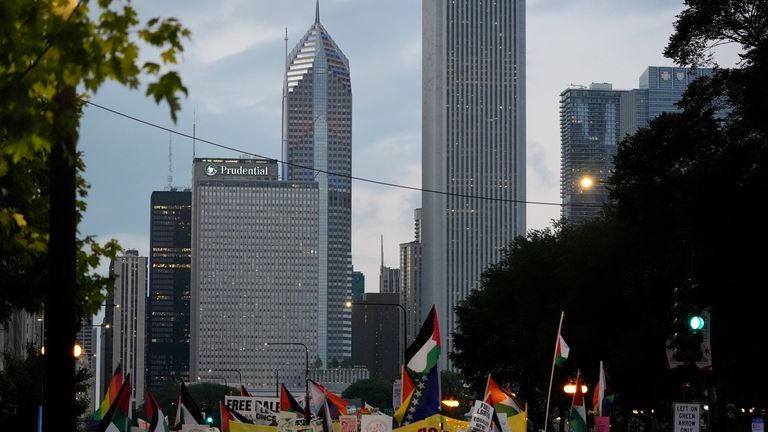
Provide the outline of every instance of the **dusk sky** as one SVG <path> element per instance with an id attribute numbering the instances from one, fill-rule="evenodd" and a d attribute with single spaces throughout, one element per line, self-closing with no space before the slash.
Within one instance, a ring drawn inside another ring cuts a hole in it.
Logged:
<path id="1" fill-rule="evenodd" d="M 285 27 L 290 51 L 314 21 L 315 0 L 230 0 L 215 2 L 194 0 L 132 1 L 144 20 L 156 16 L 176 16 L 193 32 L 179 68 L 189 93 L 175 126 L 164 106 L 158 107 L 140 91 L 131 91 L 109 84 L 91 99 L 98 104 L 191 135 L 195 115 L 197 137 L 267 157 L 280 159 L 281 103 Z M 527 7 L 527 200 L 559 204 L 560 141 L 559 136 L 559 94 L 571 84 L 610 82 L 618 89 L 636 88 L 640 74 L 648 65 L 672 66 L 661 54 L 683 3 L 666 0 L 532 0 Z M 349 59 L 353 96 L 353 175 L 420 188 L 421 184 L 421 1 L 415 0 L 321 0 L 320 20 Z M 173 153 L 172 167 L 174 187 L 191 186 L 192 141 L 118 116 L 93 107 L 86 107 L 79 145 L 87 163 L 85 177 L 92 185 L 81 233 L 97 235 L 101 239 L 117 238 L 125 248 L 138 249 L 141 255 L 148 256 L 150 192 L 165 189 L 169 172 L 168 144 L 172 139 Z M 413 241 L 413 209 L 421 206 L 421 193 L 353 181 L 352 257 L 354 268 L 365 273 L 367 291 L 378 291 L 379 239 L 384 236 L 385 266 L 398 267 L 399 243 Z M 542 229 L 559 217 L 559 206 L 532 204 L 528 206 L 528 229 Z M 226 151 L 197 142 L 196 157 L 240 157 L 239 153 Z M 731 53 L 720 58 L 721 66 L 733 66 L 735 56 Z"/>

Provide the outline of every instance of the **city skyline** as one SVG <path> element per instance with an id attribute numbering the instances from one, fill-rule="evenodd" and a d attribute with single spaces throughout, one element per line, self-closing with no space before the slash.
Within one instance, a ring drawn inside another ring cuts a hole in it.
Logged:
<path id="1" fill-rule="evenodd" d="M 109 84 L 92 101 L 190 134 L 195 117 L 199 137 L 278 159 L 280 155 L 280 127 L 285 26 L 288 30 L 289 45 L 295 44 L 313 18 L 315 1 L 296 0 L 277 5 L 272 2 L 232 2 L 215 9 L 202 2 L 162 2 L 136 2 L 143 19 L 157 15 L 176 16 L 193 30 L 193 36 L 180 69 L 190 92 L 175 128 L 170 122 L 165 108 L 157 108 L 139 92 L 129 92 Z M 558 94 L 571 83 L 612 82 L 617 89 L 635 88 L 639 72 L 649 64 L 672 65 L 661 54 L 682 3 L 654 2 L 641 5 L 587 0 L 567 3 L 538 1 L 528 2 L 527 61 L 528 89 L 527 200 L 559 203 L 559 165 Z M 355 98 L 353 134 L 353 175 L 420 187 L 420 126 L 421 6 L 419 2 L 325 1 L 320 4 L 322 19 L 351 60 Z M 149 242 L 149 198 L 151 191 L 162 189 L 168 176 L 168 141 L 172 139 L 174 185 L 182 187 L 191 185 L 191 141 L 129 121 L 92 107 L 85 108 L 80 144 L 87 164 L 85 178 L 93 184 L 81 232 L 105 238 L 117 237 L 125 248 L 134 248 L 146 255 Z M 380 261 L 379 236 L 384 234 L 386 265 L 397 266 L 398 244 L 412 240 L 412 210 L 421 206 L 421 194 L 353 181 L 353 266 L 368 277 L 367 292 L 376 291 Z M 528 205 L 528 230 L 546 227 L 559 215 L 559 206 Z M 197 143 L 197 157 L 221 155 L 219 150 Z M 116 195 L 115 190 L 130 177 L 129 190 Z"/>

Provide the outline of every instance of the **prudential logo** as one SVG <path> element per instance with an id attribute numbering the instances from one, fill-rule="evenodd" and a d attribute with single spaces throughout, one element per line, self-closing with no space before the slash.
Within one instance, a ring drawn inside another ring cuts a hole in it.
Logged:
<path id="1" fill-rule="evenodd" d="M 208 176 L 213 176 L 217 174 L 218 172 L 215 166 L 211 164 L 210 164 L 206 166 L 205 170 L 205 174 Z"/>

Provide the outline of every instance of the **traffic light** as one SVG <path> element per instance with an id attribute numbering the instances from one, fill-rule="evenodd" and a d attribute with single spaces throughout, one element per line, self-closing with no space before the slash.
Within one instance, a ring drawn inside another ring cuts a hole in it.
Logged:
<path id="1" fill-rule="evenodd" d="M 673 334 L 669 345 L 673 350 L 673 358 L 677 361 L 692 364 L 702 360 L 703 356 L 701 345 L 703 341 L 702 331 L 705 325 L 705 321 L 701 315 L 701 309 L 696 298 L 697 285 L 689 280 L 674 290 L 673 297 L 674 302 L 672 310 L 673 322 Z"/>
<path id="2" fill-rule="evenodd" d="M 208 425 L 212 425 L 214 420 L 212 416 L 210 415 L 208 415 L 205 420 Z"/>

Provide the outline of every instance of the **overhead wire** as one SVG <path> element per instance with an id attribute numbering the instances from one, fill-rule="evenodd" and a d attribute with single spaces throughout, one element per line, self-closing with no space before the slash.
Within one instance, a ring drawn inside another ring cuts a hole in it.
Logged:
<path id="1" fill-rule="evenodd" d="M 183 137 L 195 140 L 215 147 L 269 161 L 273 161 L 286 166 L 309 170 L 324 174 L 372 184 L 401 189 L 454 197 L 499 202 L 553 206 L 563 207 L 565 204 L 551 202 L 522 200 L 456 193 L 405 185 L 401 184 L 329 171 L 302 165 L 265 156 L 184 133 L 102 105 L 89 100 L 83 100 L 86 104 L 127 119 Z"/>

